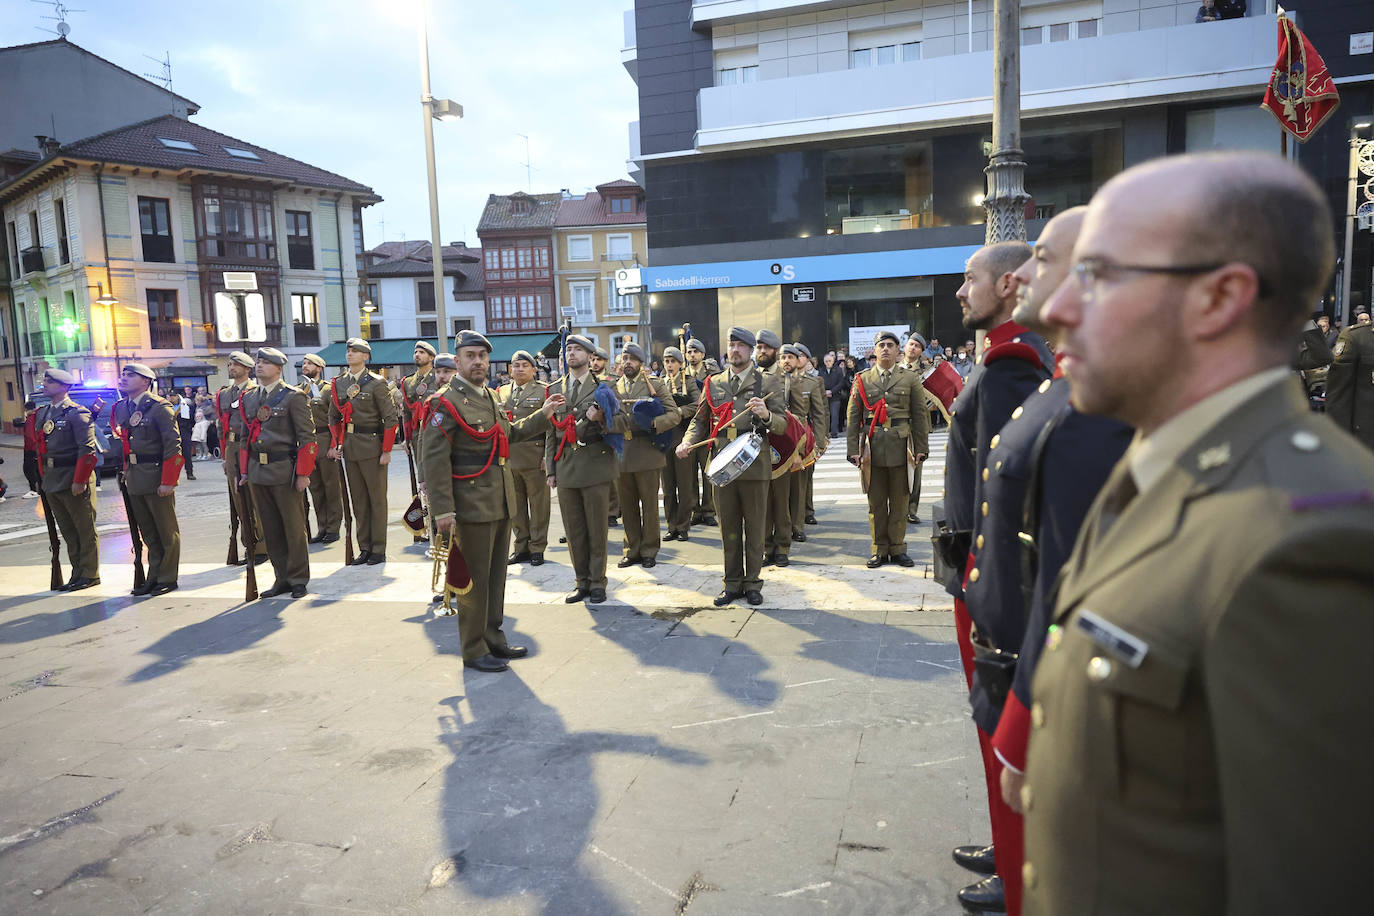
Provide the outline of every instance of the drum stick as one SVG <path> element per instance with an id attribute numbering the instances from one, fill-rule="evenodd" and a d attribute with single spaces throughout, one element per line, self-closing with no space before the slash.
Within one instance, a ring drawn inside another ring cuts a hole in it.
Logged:
<path id="1" fill-rule="evenodd" d="M 729 420 L 721 426 L 717 434 L 736 423 L 740 419 L 752 415 L 752 411 L 746 411 L 733 414 Z M 703 440 L 688 447 L 687 451 L 689 452 L 706 445 L 712 444 L 715 440 L 715 436 L 704 438 Z"/>

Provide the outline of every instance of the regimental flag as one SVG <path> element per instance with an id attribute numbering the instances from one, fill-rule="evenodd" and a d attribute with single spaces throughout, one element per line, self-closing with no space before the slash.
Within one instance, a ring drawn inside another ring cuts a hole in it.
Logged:
<path id="1" fill-rule="evenodd" d="M 1322 58 L 1307 38 L 1288 17 L 1280 12 L 1278 20 L 1278 56 L 1261 106 L 1270 110 L 1278 120 L 1282 128 L 1301 142 L 1305 142 L 1338 107 L 1339 99 L 1336 87 Z"/>

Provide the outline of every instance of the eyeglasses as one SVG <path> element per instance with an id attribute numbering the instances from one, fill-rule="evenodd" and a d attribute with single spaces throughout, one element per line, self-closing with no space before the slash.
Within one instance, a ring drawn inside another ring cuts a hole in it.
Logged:
<path id="1" fill-rule="evenodd" d="M 1103 259 L 1092 258 L 1080 261 L 1074 265 L 1073 270 L 1083 293 L 1088 294 L 1095 290 L 1101 281 L 1118 275 L 1132 273 L 1189 276 L 1210 272 L 1224 266 L 1224 262 L 1193 265 L 1142 265 L 1120 264 Z"/>

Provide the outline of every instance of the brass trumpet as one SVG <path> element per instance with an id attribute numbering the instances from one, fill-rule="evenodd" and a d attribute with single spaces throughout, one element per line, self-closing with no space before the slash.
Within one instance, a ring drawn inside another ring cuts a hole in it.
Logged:
<path id="1" fill-rule="evenodd" d="M 445 593 L 447 566 L 452 540 L 452 531 L 438 533 L 432 545 L 433 563 L 432 570 L 431 593 L 436 594 Z M 450 605 L 446 593 L 444 603 L 446 608 Z"/>

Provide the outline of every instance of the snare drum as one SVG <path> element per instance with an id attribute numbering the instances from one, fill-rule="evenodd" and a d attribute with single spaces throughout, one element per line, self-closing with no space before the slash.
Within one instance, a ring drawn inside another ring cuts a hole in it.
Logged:
<path id="1" fill-rule="evenodd" d="M 764 440 L 760 434 L 752 432 L 747 435 L 736 439 L 720 451 L 709 464 L 707 470 L 708 479 L 714 485 L 723 487 L 737 480 L 758 458 L 761 452 Z"/>

